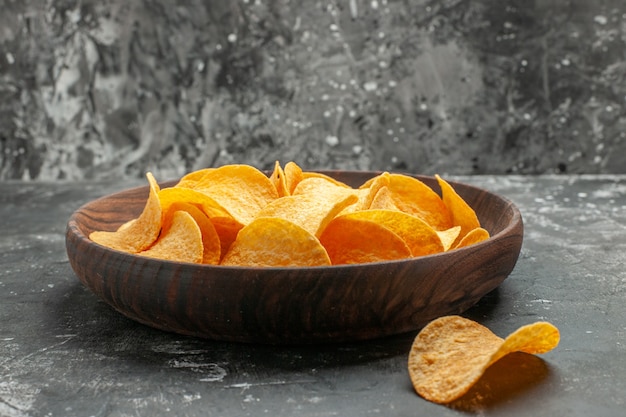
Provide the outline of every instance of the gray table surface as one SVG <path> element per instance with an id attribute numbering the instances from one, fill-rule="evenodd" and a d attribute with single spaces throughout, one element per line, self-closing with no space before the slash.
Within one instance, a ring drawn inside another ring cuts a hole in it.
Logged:
<path id="1" fill-rule="evenodd" d="M 82 203 L 143 182 L 34 183 L 0 182 L 0 416 L 255 416 L 406 416 L 425 415 L 458 416 L 470 414 L 520 416 L 624 416 L 626 410 L 626 176 L 480 177 L 450 177 L 499 193 L 517 203 L 525 222 L 525 240 L 519 260 L 509 279 L 463 315 L 484 324 L 503 337 L 520 326 L 538 320 L 548 320 L 561 328 L 561 345 L 542 356 L 516 355 L 496 365 L 479 389 L 453 407 L 432 404 L 417 396 L 410 385 L 405 362 L 415 333 L 359 343 L 300 347 L 279 347 L 235 344 L 202 340 L 158 331 L 128 320 L 108 307 L 80 284 L 66 260 L 64 237 L 67 219 Z M 503 381 L 499 374 L 516 375 Z"/>

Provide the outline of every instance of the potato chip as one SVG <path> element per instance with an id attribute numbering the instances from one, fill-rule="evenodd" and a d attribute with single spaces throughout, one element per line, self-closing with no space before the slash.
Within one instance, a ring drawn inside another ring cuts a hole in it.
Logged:
<path id="1" fill-rule="evenodd" d="M 217 217 L 231 217 L 228 211 L 215 200 L 206 194 L 191 188 L 175 187 L 160 189 L 159 196 L 162 212 L 165 213 L 169 210 L 171 205 L 177 203 L 189 203 L 200 207 L 205 214 L 210 218 Z"/>
<path id="2" fill-rule="evenodd" d="M 220 240 L 221 246 L 221 251 L 222 257 L 227 253 L 230 247 L 235 240 L 239 231 L 244 226 L 238 222 L 231 217 L 214 217 L 209 219 L 215 228 Z"/>
<path id="3" fill-rule="evenodd" d="M 262 267 L 283 267 L 326 266 L 330 265 L 330 260 L 326 251 L 317 238 L 301 227 L 285 219 L 264 217 L 256 219 L 246 226 L 242 228 L 222 261 L 222 265 L 233 266 Z"/>
<path id="4" fill-rule="evenodd" d="M 451 214 L 441 197 L 427 185 L 415 178 L 401 174 L 390 174 L 389 179 L 389 183 L 386 187 L 382 187 L 379 191 L 380 197 L 377 193 L 369 207 L 375 209 L 391 209 L 394 207 L 401 211 L 414 215 L 420 218 L 430 225 L 436 230 L 446 230 L 453 226 Z M 375 179 L 371 179 L 363 185 L 366 185 Z"/>
<path id="5" fill-rule="evenodd" d="M 307 194 L 321 200 L 327 198 L 329 198 L 333 200 L 342 199 L 346 196 L 353 196 L 357 197 L 357 202 L 359 197 L 359 190 L 358 190 L 330 181 L 324 176 L 312 176 L 301 180 L 293 191 L 293 195 L 303 195 Z"/>
<path id="6" fill-rule="evenodd" d="M 411 256 L 411 250 L 400 236 L 384 226 L 370 220 L 354 218 L 349 215 L 341 215 L 332 220 L 321 235 L 320 241 L 327 251 L 333 265 L 375 262 L 406 258 Z"/>
<path id="7" fill-rule="evenodd" d="M 378 175 L 368 182 L 368 186 L 361 186 L 359 189 L 359 201 L 356 206 L 356 209 L 363 210 L 371 208 L 371 204 L 376 195 L 380 189 L 389 185 L 391 180 L 391 175 L 387 172 L 385 172 L 379 175 Z"/>
<path id="8" fill-rule="evenodd" d="M 444 248 L 438 233 L 429 225 L 417 217 L 402 212 L 391 210 L 375 210 L 364 210 L 342 215 L 350 219 L 354 219 L 367 220 L 383 226 L 389 229 L 399 236 L 406 244 L 409 248 L 412 256 L 422 256 L 442 252 Z"/>
<path id="9" fill-rule="evenodd" d="M 189 173 L 183 176 L 178 182 L 175 186 L 176 187 L 193 188 L 198 181 L 205 175 L 209 172 L 215 168 L 203 168 L 205 169 L 200 169 Z"/>
<path id="10" fill-rule="evenodd" d="M 207 264 L 218 264 L 221 259 L 221 244 L 220 237 L 217 232 L 215 227 L 206 214 L 199 208 L 191 203 L 183 202 L 173 202 L 164 216 L 163 229 L 167 230 L 173 219 L 173 214 L 179 211 L 185 211 L 191 215 L 200 229 L 202 237 L 203 252 L 202 263 Z"/>
<path id="11" fill-rule="evenodd" d="M 283 169 L 280 165 L 279 161 L 276 161 L 273 172 L 270 176 L 270 180 L 274 185 L 277 191 L 279 197 L 283 197 L 291 194 L 291 192 L 288 188 L 286 181 L 285 174 Z"/>
<path id="12" fill-rule="evenodd" d="M 472 230 L 480 227 L 479 221 L 474 211 L 453 188 L 449 183 L 444 180 L 438 175 L 435 176 L 440 186 L 442 193 L 442 199 L 446 206 L 450 210 L 453 225 L 461 226 L 461 231 L 457 240 L 457 242 Z"/>
<path id="13" fill-rule="evenodd" d="M 460 234 L 461 228 L 460 226 L 455 226 L 445 230 L 437 231 L 443 245 L 443 250 L 445 251 L 450 250 Z"/>
<path id="14" fill-rule="evenodd" d="M 395 204 L 392 193 L 388 186 L 382 186 L 378 191 L 370 203 L 369 209 L 386 209 L 390 210 L 403 211 Z"/>
<path id="15" fill-rule="evenodd" d="M 250 223 L 255 217 L 257 212 L 271 201 L 279 197 L 275 186 L 265 174 L 252 166 L 246 165 L 233 164 L 220 167 L 209 171 L 195 184 L 194 189 L 208 195 L 223 207 L 239 222 L 244 225 Z"/>
<path id="16" fill-rule="evenodd" d="M 298 183 L 293 192 L 292 195 L 305 194 L 313 194 L 319 197 L 323 196 L 326 192 L 335 193 L 339 192 L 357 195 L 357 192 L 353 188 L 341 185 L 329 180 L 325 177 L 321 176 L 310 176 L 305 178 L 304 178 Z"/>
<path id="17" fill-rule="evenodd" d="M 182 262 L 198 263 L 202 262 L 203 254 L 202 234 L 200 228 L 192 216 L 192 215 L 185 211 L 176 211 L 172 216 L 171 220 L 157 241 L 148 249 L 139 253 L 140 255 L 167 260 Z"/>
<path id="18" fill-rule="evenodd" d="M 346 207 L 357 202 L 358 198 L 355 194 L 338 192 L 330 192 L 325 194 L 323 198 L 316 194 L 310 193 L 282 197 L 271 202 L 258 212 L 257 218 L 264 217 L 278 217 L 292 222 L 303 228 L 318 238 L 329 222 Z"/>
<path id="19" fill-rule="evenodd" d="M 119 226 L 119 227 L 117 230 L 117 232 L 123 231 L 123 230 L 128 228 L 129 227 L 138 220 L 136 218 L 128 221 Z"/>
<path id="20" fill-rule="evenodd" d="M 367 182 L 367 186 L 364 185 L 357 189 L 355 191 L 358 197 L 358 200 L 356 204 L 349 206 L 341 213 L 346 214 L 352 212 L 369 209 L 375 197 L 381 188 L 386 187 L 389 183 L 390 179 L 390 175 L 387 171 Z"/>
<path id="21" fill-rule="evenodd" d="M 137 253 L 147 248 L 154 243 L 159 235 L 161 228 L 162 214 L 159 196 L 159 192 L 160 188 L 152 174 L 148 172 L 146 176 L 149 183 L 149 196 L 142 212 L 138 218 L 128 222 L 120 227 L 115 232 L 105 231 L 95 231 L 89 234 L 89 238 L 93 241 L 104 246 L 114 249 L 132 253 Z"/>
<path id="22" fill-rule="evenodd" d="M 297 185 L 303 178 L 303 172 L 301 168 L 294 162 L 290 161 L 285 165 L 284 170 L 286 188 L 289 192 L 289 195 L 293 194 L 294 191 Z"/>
<path id="23" fill-rule="evenodd" d="M 206 194 L 194 189 L 179 187 L 163 188 L 159 193 L 162 209 L 164 213 L 170 210 L 170 207 L 178 203 L 188 203 L 200 208 L 204 214 L 208 216 L 219 237 L 221 249 L 220 250 L 221 255 L 225 254 L 229 247 L 235 239 L 237 232 L 244 226 L 232 217 L 226 209 L 221 206 L 218 202 Z"/>
<path id="24" fill-rule="evenodd" d="M 347 188 L 351 188 L 351 187 L 344 183 L 331 177 L 328 175 L 323 173 L 312 171 L 303 171 L 302 174 L 302 180 L 310 178 L 322 178 L 335 185 Z"/>
<path id="25" fill-rule="evenodd" d="M 489 238 L 490 236 L 488 231 L 482 227 L 478 227 L 470 231 L 456 244 L 454 248 L 460 248 L 474 244 L 480 242 Z"/>
<path id="26" fill-rule="evenodd" d="M 419 395 L 430 401 L 443 404 L 452 402 L 467 392 L 478 380 L 488 367 L 507 354 L 514 352 L 523 352 L 531 354 L 547 353 L 558 345 L 560 338 L 559 330 L 552 324 L 545 322 L 537 322 L 521 327 L 504 339 L 495 335 L 487 328 L 471 320 L 458 316 L 445 316 L 432 321 L 419 332 L 412 345 L 408 360 L 409 375 L 414 388 Z"/>

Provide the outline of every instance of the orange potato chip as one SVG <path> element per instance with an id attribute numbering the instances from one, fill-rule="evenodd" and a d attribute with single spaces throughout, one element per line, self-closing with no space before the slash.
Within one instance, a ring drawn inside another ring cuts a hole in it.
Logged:
<path id="1" fill-rule="evenodd" d="M 461 226 L 461 231 L 457 240 L 457 242 L 472 230 L 480 227 L 479 221 L 474 211 L 453 188 L 449 183 L 444 180 L 438 175 L 435 176 L 440 186 L 442 193 L 442 199 L 451 214 L 452 221 L 452 225 L 457 226 Z"/>
<path id="2" fill-rule="evenodd" d="M 209 219 L 215 228 L 220 240 L 221 246 L 221 253 L 222 257 L 226 254 L 229 249 L 231 245 L 235 240 L 240 229 L 244 226 L 238 222 L 231 217 L 214 217 Z"/>
<path id="3" fill-rule="evenodd" d="M 137 253 L 147 248 L 154 243 L 160 233 L 162 212 L 159 197 L 159 192 L 160 188 L 152 174 L 148 172 L 146 176 L 149 183 L 149 196 L 142 212 L 139 217 L 124 224 L 114 232 L 106 231 L 95 231 L 89 234 L 89 238 L 93 241 L 104 246 L 114 249 L 132 253 Z"/>
<path id="4" fill-rule="evenodd" d="M 471 245 L 480 242 L 489 238 L 490 236 L 488 231 L 482 227 L 478 227 L 470 231 L 456 244 L 454 248 L 459 248 Z"/>
<path id="5" fill-rule="evenodd" d="M 346 184 L 327 175 L 323 173 L 311 171 L 303 171 L 302 174 L 302 180 L 310 178 L 321 178 L 326 180 L 335 185 L 347 188 L 353 188 Z"/>
<path id="6" fill-rule="evenodd" d="M 368 187 L 361 186 L 359 189 L 360 192 L 359 197 L 359 202 L 357 205 L 357 209 L 365 210 L 371 208 L 371 204 L 380 189 L 389 185 L 391 180 L 391 175 L 387 172 L 385 172 L 375 177 L 370 181 L 368 181 Z"/>
<path id="7" fill-rule="evenodd" d="M 117 230 L 117 232 L 123 231 L 123 230 L 128 228 L 129 227 L 138 220 L 136 219 L 132 219 L 128 221 L 119 226 L 119 227 Z"/>
<path id="8" fill-rule="evenodd" d="M 375 195 L 370 204 L 370 209 L 385 209 L 401 211 L 399 207 L 395 203 L 393 199 L 392 192 L 388 186 L 383 186 Z"/>
<path id="9" fill-rule="evenodd" d="M 189 203 L 200 207 L 205 214 L 210 218 L 217 217 L 231 217 L 228 211 L 215 200 L 208 195 L 197 190 L 189 188 L 177 187 L 171 187 L 160 190 L 159 196 L 162 212 L 165 213 L 169 211 L 171 205 L 177 203 Z"/>
<path id="10" fill-rule="evenodd" d="M 140 255 L 172 261 L 198 263 L 202 262 L 203 256 L 202 232 L 192 216 L 192 215 L 185 211 L 175 211 L 166 228 L 164 228 L 159 238 L 151 247 L 144 251 L 140 252 Z"/>
<path id="11" fill-rule="evenodd" d="M 401 237 L 386 227 L 370 220 L 354 218 L 349 215 L 342 215 L 335 218 L 330 222 L 321 235 L 320 241 L 327 251 L 333 265 L 375 262 L 406 258 L 411 256 L 411 250 Z"/>
<path id="12" fill-rule="evenodd" d="M 280 165 L 279 161 L 276 161 L 275 164 L 274 169 L 270 177 L 270 180 L 274 185 L 277 191 L 279 197 L 283 197 L 292 194 L 288 187 L 286 181 L 285 174 L 283 169 Z"/>
<path id="13" fill-rule="evenodd" d="M 401 174 L 390 174 L 389 179 L 389 184 L 381 188 L 371 203 L 370 208 L 375 209 L 391 209 L 396 208 L 401 211 L 414 215 L 420 218 L 437 230 L 446 230 L 453 226 L 451 214 L 441 197 L 427 185 L 415 178 Z M 365 185 L 375 179 L 371 179 L 363 185 Z"/>
<path id="14" fill-rule="evenodd" d="M 345 193 L 357 195 L 357 191 L 350 187 L 344 186 L 328 180 L 328 178 L 321 176 L 310 176 L 304 178 L 298 183 L 293 192 L 292 195 L 305 194 L 314 194 L 321 198 L 324 194 L 322 193 Z"/>
<path id="15" fill-rule="evenodd" d="M 191 203 L 183 202 L 174 202 L 169 208 L 164 217 L 163 228 L 165 230 L 169 227 L 173 219 L 173 215 L 178 211 L 184 211 L 190 214 L 200 229 L 202 237 L 203 252 L 202 263 L 207 264 L 219 264 L 221 257 L 221 244 L 220 237 L 217 232 L 215 227 L 206 214 L 199 208 Z"/>
<path id="16" fill-rule="evenodd" d="M 442 242 L 437 232 L 429 225 L 419 218 L 399 211 L 389 210 L 376 210 L 375 209 L 358 211 L 343 215 L 347 218 L 354 219 L 367 220 L 383 226 L 389 229 L 399 236 L 406 244 L 409 248 L 412 256 L 422 256 L 441 252 L 444 250 Z"/>
<path id="17" fill-rule="evenodd" d="M 287 196 L 274 200 L 258 212 L 257 218 L 266 217 L 275 217 L 282 218 L 296 224 L 315 236 L 319 237 L 329 222 L 346 207 L 357 202 L 358 198 L 355 194 L 340 192 L 328 192 L 321 198 L 316 194 L 310 193 Z"/>
<path id="18" fill-rule="evenodd" d="M 200 208 L 208 217 L 215 229 L 220 241 L 220 251 L 222 257 L 226 252 L 230 245 L 235 239 L 237 232 L 244 226 L 229 214 L 227 210 L 221 206 L 218 202 L 206 194 L 194 189 L 177 187 L 163 188 L 159 193 L 162 209 L 164 213 L 170 210 L 170 207 L 178 203 L 188 203 Z"/>
<path id="19" fill-rule="evenodd" d="M 358 200 L 356 204 L 349 206 L 341 213 L 346 214 L 352 212 L 370 209 L 372 202 L 380 190 L 388 185 L 390 180 L 390 173 L 385 172 L 373 178 L 355 191 L 358 197 Z"/>
<path id="20" fill-rule="evenodd" d="M 455 226 L 445 230 L 437 231 L 443 245 L 443 250 L 446 251 L 452 248 L 459 235 L 461 230 L 461 226 Z"/>
<path id="21" fill-rule="evenodd" d="M 247 165 L 233 164 L 235 165 L 226 165 L 209 171 L 196 183 L 193 189 L 206 194 L 227 210 L 230 215 L 243 225 L 250 223 L 255 217 L 257 212 L 271 201 L 278 198 L 278 193 L 272 181 L 262 172 L 254 167 Z"/>
<path id="22" fill-rule="evenodd" d="M 285 219 L 264 217 L 256 219 L 240 230 L 235 240 L 222 260 L 222 265 L 257 267 L 283 267 L 326 266 L 330 265 L 330 260 L 326 251 L 317 238 L 301 227 Z"/>
<path id="23" fill-rule="evenodd" d="M 342 199 L 346 196 L 353 196 L 358 197 L 356 201 L 358 204 L 359 193 L 367 193 L 367 190 L 362 191 L 330 181 L 324 176 L 313 176 L 302 179 L 294 190 L 293 195 L 311 195 L 318 199 L 329 198 L 333 200 Z M 352 210 L 348 210 L 351 206 L 349 205 L 343 210 L 348 211 L 354 211 Z"/>
<path id="24" fill-rule="evenodd" d="M 297 185 L 303 178 L 303 172 L 301 168 L 294 162 L 290 161 L 285 165 L 284 170 L 286 188 L 289 192 L 289 195 L 293 194 L 294 191 Z"/>
<path id="25" fill-rule="evenodd" d="M 174 187 L 180 187 L 193 188 L 198 181 L 205 175 L 209 172 L 215 168 L 203 168 L 205 169 L 200 169 L 189 173 L 183 176 Z"/>
<path id="26" fill-rule="evenodd" d="M 409 352 L 408 365 L 409 375 L 414 388 L 419 395 L 430 401 L 443 404 L 452 402 L 467 392 L 478 380 L 488 367 L 507 354 L 515 352 L 523 352 L 531 354 L 543 354 L 553 349 L 559 344 L 560 336 L 558 329 L 548 322 L 537 322 L 521 327 L 504 339 L 494 334 L 487 328 L 471 320 L 458 316 L 445 316 L 431 322 L 421 330 L 415 339 Z"/>

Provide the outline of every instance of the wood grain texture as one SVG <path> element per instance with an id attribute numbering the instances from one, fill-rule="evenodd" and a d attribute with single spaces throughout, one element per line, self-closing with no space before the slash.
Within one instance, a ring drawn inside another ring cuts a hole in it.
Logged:
<path id="1" fill-rule="evenodd" d="M 440 315 L 461 313 L 499 285 L 511 272 L 518 258 L 523 238 L 523 224 L 521 214 L 514 204 L 499 196 L 469 185 L 450 182 L 457 191 L 475 210 L 482 224 L 492 234 L 490 239 L 468 247 L 440 254 L 391 262 L 311 268 L 250 268 L 215 266 L 169 262 L 118 252 L 93 243 L 87 237 L 92 230 L 112 230 L 140 213 L 148 193 L 147 187 L 135 188 L 98 199 L 84 205 L 71 216 L 66 230 L 66 249 L 71 266 L 82 283 L 113 308 L 132 319 L 153 327 L 182 334 L 218 340 L 254 343 L 291 344 L 330 342 L 370 339 L 416 330 Z M 324 172 L 355 187 L 376 174 L 376 172 Z M 416 176 L 438 192 L 436 181 L 430 177 Z"/>

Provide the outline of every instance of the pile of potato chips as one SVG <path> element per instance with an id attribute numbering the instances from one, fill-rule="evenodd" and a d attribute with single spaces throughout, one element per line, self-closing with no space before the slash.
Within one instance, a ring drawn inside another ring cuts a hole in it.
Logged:
<path id="1" fill-rule="evenodd" d="M 228 165 L 195 171 L 183 177 L 175 186 L 161 189 L 151 173 L 147 174 L 150 190 L 146 204 L 140 216 L 124 224 L 115 231 L 95 231 L 90 234 L 90 240 L 105 246 L 130 253 L 168 260 L 216 265 L 267 267 L 299 267 L 367 263 L 428 255 L 462 247 L 487 239 L 490 235 L 480 224 L 475 212 L 446 181 L 437 176 L 442 192 L 441 196 L 422 182 L 410 176 L 385 172 L 372 178 L 357 188 L 353 188 L 324 174 L 304 171 L 295 163 L 289 162 L 283 167 L 277 162 L 270 176 L 249 165 Z"/>

